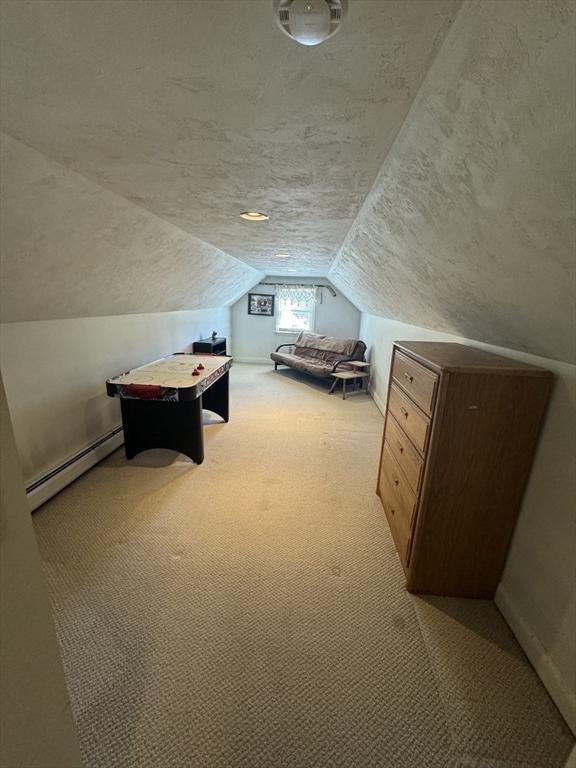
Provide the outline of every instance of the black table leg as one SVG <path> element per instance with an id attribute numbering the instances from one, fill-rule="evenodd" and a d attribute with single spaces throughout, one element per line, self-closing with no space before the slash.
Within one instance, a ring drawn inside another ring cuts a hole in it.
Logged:
<path id="1" fill-rule="evenodd" d="M 153 401 L 123 398 L 121 402 L 126 457 L 130 459 L 142 451 L 157 448 L 167 448 L 184 454 L 200 465 L 204 458 L 202 415 L 202 396 L 193 400 L 181 402 Z"/>
<path id="2" fill-rule="evenodd" d="M 216 381 L 203 393 L 202 397 L 203 403 L 202 407 L 215 413 L 223 418 L 226 423 L 229 419 L 229 373 L 228 371 Z"/>

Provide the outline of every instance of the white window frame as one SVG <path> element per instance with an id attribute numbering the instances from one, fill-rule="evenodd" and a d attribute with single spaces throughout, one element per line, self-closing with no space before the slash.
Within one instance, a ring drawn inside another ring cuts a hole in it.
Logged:
<path id="1" fill-rule="evenodd" d="M 276 290 L 275 326 L 276 334 L 285 335 L 296 335 L 303 331 L 315 332 L 315 328 L 317 295 L 317 289 L 313 286 L 299 286 L 277 285 Z M 289 327 L 281 327 L 282 313 L 284 299 L 287 294 L 292 294 L 294 298 L 294 303 L 305 303 L 303 302 L 297 302 L 298 296 L 302 297 L 308 294 L 310 307 L 309 309 L 304 308 L 295 310 L 300 313 L 308 312 L 309 318 L 309 328 L 305 328 L 293 326 Z"/>

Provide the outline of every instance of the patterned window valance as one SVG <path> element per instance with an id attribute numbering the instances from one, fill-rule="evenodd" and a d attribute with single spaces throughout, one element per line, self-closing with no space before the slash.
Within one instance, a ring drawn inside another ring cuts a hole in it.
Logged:
<path id="1" fill-rule="evenodd" d="M 276 294 L 278 301 L 288 302 L 306 307 L 310 307 L 316 302 L 317 289 L 313 286 L 290 285 L 284 284 L 278 284 L 276 287 Z"/>

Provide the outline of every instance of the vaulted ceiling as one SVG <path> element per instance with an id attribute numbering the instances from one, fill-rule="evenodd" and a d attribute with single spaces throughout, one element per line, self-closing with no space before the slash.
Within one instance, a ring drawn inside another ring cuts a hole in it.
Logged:
<path id="1" fill-rule="evenodd" d="M 363 311 L 563 360 L 574 360 L 573 306 L 574 274 L 574 5 L 563 0 L 387 0 L 350 0 L 350 13 L 340 33 L 317 48 L 300 47 L 274 27 L 270 0 L 66 0 L 3 1 L 2 6 L 2 130 L 6 133 L 3 184 L 4 320 L 170 310 L 230 303 L 264 274 L 327 275 Z M 258 224 L 241 221 L 240 211 L 265 210 L 271 221 Z M 34 295 L 25 295 L 31 270 L 40 277 Z M 291 260 L 277 260 L 277 252 L 291 252 Z"/>
<path id="2" fill-rule="evenodd" d="M 8 134 L 208 243 L 260 270 L 281 275 L 288 267 L 273 254 L 290 251 L 290 268 L 301 274 L 324 275 L 360 208 L 460 4 L 460 0 L 353 0 L 344 31 L 318 47 L 306 48 L 289 39 L 275 26 L 271 0 L 33 0 L 2 0 L 2 129 Z M 264 210 L 271 221 L 257 225 L 238 218 L 244 210 Z"/>
<path id="3" fill-rule="evenodd" d="M 2 264 L 2 318 L 12 322 L 169 311 L 223 306 L 243 295 L 261 278 L 261 273 L 220 250 L 94 183 L 4 134 L 1 143 L 1 173 L 0 241 L 5 257 Z"/>
<path id="4" fill-rule="evenodd" d="M 576 285 L 575 220 L 576 203 L 574 82 L 576 43 L 573 2 L 483 0 L 465 4 L 445 41 L 377 178 L 329 273 L 333 281 L 367 312 L 558 360 L 576 362 L 575 289 Z"/>

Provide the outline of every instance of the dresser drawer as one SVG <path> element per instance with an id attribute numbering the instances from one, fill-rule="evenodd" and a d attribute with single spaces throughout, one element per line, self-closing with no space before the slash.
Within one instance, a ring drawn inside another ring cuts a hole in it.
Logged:
<path id="1" fill-rule="evenodd" d="M 406 565 L 411 532 L 411 522 L 416 501 L 416 497 L 402 473 L 393 456 L 389 446 L 385 443 L 383 449 L 381 470 L 379 484 L 379 494 L 386 512 L 402 562 Z"/>
<path id="2" fill-rule="evenodd" d="M 415 445 L 423 454 L 426 448 L 428 432 L 430 424 L 430 420 L 420 412 L 411 400 L 406 396 L 392 383 L 389 395 L 388 409 L 397 422 Z"/>
<path id="3" fill-rule="evenodd" d="M 423 460 L 414 448 L 405 434 L 389 412 L 386 423 L 385 440 L 388 444 L 395 459 L 403 471 L 413 490 L 417 493 L 423 464 Z"/>
<path id="4" fill-rule="evenodd" d="M 438 376 L 423 366 L 396 350 L 392 367 L 392 377 L 426 413 L 432 414 Z"/>

